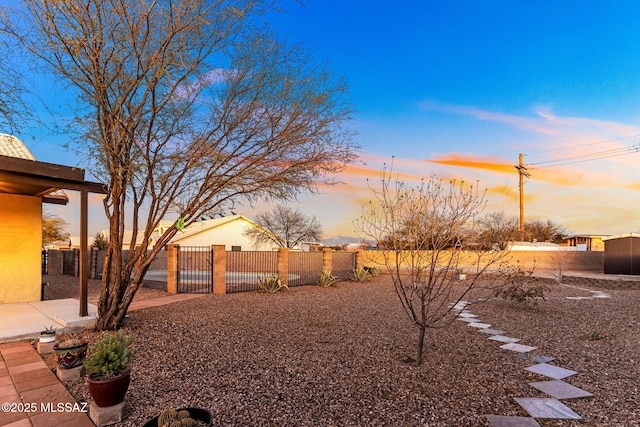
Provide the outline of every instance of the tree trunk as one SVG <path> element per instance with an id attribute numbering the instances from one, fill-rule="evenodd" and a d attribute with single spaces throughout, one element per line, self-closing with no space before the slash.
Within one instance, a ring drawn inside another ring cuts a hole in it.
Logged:
<path id="1" fill-rule="evenodd" d="M 424 343 L 426 328 L 424 325 L 420 325 L 419 328 L 419 337 L 417 345 L 417 351 L 415 364 L 416 366 L 420 366 L 422 362 Z"/>

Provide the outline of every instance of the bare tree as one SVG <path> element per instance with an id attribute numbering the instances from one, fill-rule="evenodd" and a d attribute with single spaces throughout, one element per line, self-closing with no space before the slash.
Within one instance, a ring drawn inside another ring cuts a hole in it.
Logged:
<path id="1" fill-rule="evenodd" d="M 315 216 L 309 216 L 298 210 L 294 210 L 290 207 L 281 205 L 277 205 L 269 212 L 262 212 L 256 215 L 255 221 L 259 227 L 249 228 L 243 233 L 255 243 L 260 245 L 269 244 L 274 244 L 279 247 L 293 248 L 304 242 L 316 242 L 322 238 L 322 227 Z"/>
<path id="2" fill-rule="evenodd" d="M 502 212 L 492 212 L 481 217 L 478 221 L 479 231 L 479 243 L 488 249 L 496 247 L 498 249 L 505 250 L 510 242 L 518 236 L 519 226 L 518 218 L 514 216 L 507 216 Z"/>
<path id="3" fill-rule="evenodd" d="M 42 225 L 42 239 L 43 245 L 67 239 L 69 238 L 69 233 L 65 231 L 68 224 L 64 219 L 59 216 L 46 211 L 43 212 Z"/>
<path id="4" fill-rule="evenodd" d="M 330 176 L 356 157 L 347 123 L 351 113 L 344 82 L 334 77 L 325 67 L 315 64 L 303 48 L 282 44 L 264 23 L 264 13 L 277 10 L 277 2 L 256 2 L 249 0 L 186 0 L 182 1 L 108 0 L 31 0 L 23 3 L 27 14 L 18 21 L 24 31 L 16 30 L 24 44 L 77 94 L 74 122 L 81 141 L 109 189 L 103 205 L 110 224 L 97 329 L 113 329 L 119 327 L 151 261 L 178 230 L 208 213 L 227 208 L 241 200 L 263 198 L 291 199 L 304 190 L 315 191 L 317 182 L 333 182 Z M 171 213 L 178 219 L 150 248 L 150 239 L 160 220 Z M 125 223 L 132 231 L 129 254 L 123 259 Z"/>
<path id="5" fill-rule="evenodd" d="M 366 238 L 385 242 L 386 250 L 382 251 L 384 262 L 392 280 L 395 290 L 406 313 L 419 330 L 415 362 L 418 366 L 422 363 L 426 329 L 446 326 L 454 317 L 447 315 L 457 303 L 468 297 L 488 268 L 498 264 L 505 253 L 479 250 L 474 233 L 473 227 L 484 206 L 484 194 L 474 186 L 464 182 L 445 182 L 434 176 L 413 186 L 392 177 L 392 171 L 382 171 L 380 188 L 371 187 L 374 197 L 368 206 L 364 207 L 362 216 L 354 225 Z M 455 272 L 466 271 L 468 278 L 463 281 L 456 280 Z"/>
<path id="6" fill-rule="evenodd" d="M 6 9 L 0 8 L 0 132 L 12 134 L 22 126 L 25 122 L 33 117 L 31 108 L 25 101 L 24 97 L 29 91 L 27 87 L 24 75 L 19 67 L 20 63 L 19 52 L 16 52 L 15 46 L 9 29 L 5 23 L 8 19 Z"/>
<path id="7" fill-rule="evenodd" d="M 566 229 L 561 225 L 555 223 L 549 219 L 545 221 L 539 220 L 531 220 L 525 222 L 525 237 L 527 241 L 533 241 L 558 243 L 562 243 L 567 233 Z"/>

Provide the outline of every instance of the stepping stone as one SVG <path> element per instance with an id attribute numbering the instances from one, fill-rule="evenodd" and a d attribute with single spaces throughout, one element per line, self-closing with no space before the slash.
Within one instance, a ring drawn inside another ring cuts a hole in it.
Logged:
<path id="1" fill-rule="evenodd" d="M 495 415 L 486 415 L 486 416 L 492 427 L 540 427 L 540 425 L 534 418 L 526 417 L 507 416 Z"/>
<path id="2" fill-rule="evenodd" d="M 528 413 L 534 418 L 547 419 L 582 419 L 580 416 L 558 400 L 549 398 L 530 398 L 514 397 L 518 404 Z"/>
<path id="3" fill-rule="evenodd" d="M 458 317 L 463 318 L 477 318 L 478 316 L 474 314 L 467 312 L 462 312 L 458 314 Z"/>
<path id="4" fill-rule="evenodd" d="M 459 317 L 455 320 L 457 320 L 470 323 L 474 323 L 478 322 L 478 319 L 474 318 L 461 318 Z"/>
<path id="5" fill-rule="evenodd" d="M 501 335 L 501 334 L 505 333 L 505 331 L 497 330 L 489 328 L 485 328 L 483 329 L 479 329 L 478 332 L 479 332 L 492 335 Z"/>
<path id="6" fill-rule="evenodd" d="M 553 357 L 537 355 L 533 354 L 523 353 L 519 353 L 514 356 L 517 358 L 525 360 L 529 360 L 536 363 L 547 363 L 555 360 L 555 358 Z"/>
<path id="7" fill-rule="evenodd" d="M 525 370 L 536 373 L 553 378 L 558 380 L 577 374 L 577 372 L 556 366 L 545 363 L 542 363 L 525 368 Z"/>
<path id="8" fill-rule="evenodd" d="M 509 343 L 514 343 L 520 341 L 520 339 L 505 336 L 499 335 L 495 335 L 490 337 L 489 336 L 489 340 L 500 341 L 498 342 Z"/>
<path id="9" fill-rule="evenodd" d="M 533 347 L 519 344 L 515 343 L 510 343 L 500 346 L 500 348 L 520 353 L 527 353 L 537 349 L 537 347 Z"/>
<path id="10" fill-rule="evenodd" d="M 528 383 L 533 387 L 547 394 L 556 399 L 569 399 L 589 397 L 593 397 L 593 394 L 565 382 L 558 380 L 549 381 Z"/>
<path id="11" fill-rule="evenodd" d="M 491 325 L 492 324 L 482 323 L 468 323 L 468 326 L 475 327 L 473 328 L 485 329 L 490 327 Z"/>
<path id="12" fill-rule="evenodd" d="M 468 301 L 459 301 L 456 303 L 449 306 L 454 310 L 460 311 L 464 310 L 469 303 Z"/>

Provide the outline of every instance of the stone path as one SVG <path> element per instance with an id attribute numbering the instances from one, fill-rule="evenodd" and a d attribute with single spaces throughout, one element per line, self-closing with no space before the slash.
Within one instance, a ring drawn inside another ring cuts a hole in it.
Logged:
<path id="1" fill-rule="evenodd" d="M 538 348 L 519 343 L 519 338 L 505 336 L 505 331 L 495 329 L 491 329 L 492 324 L 484 323 L 467 308 L 471 302 L 467 301 L 460 301 L 451 306 L 453 311 L 457 313 L 457 320 L 467 322 L 467 326 L 473 327 L 479 332 L 489 335 L 488 340 L 504 343 L 499 348 L 517 353 L 516 357 L 536 363 L 524 369 L 549 378 L 552 381 L 533 382 L 528 385 L 552 397 L 545 398 L 514 397 L 515 401 L 528 413 L 529 417 L 495 415 L 485 415 L 492 427 L 541 427 L 535 419 L 556 419 L 581 420 L 581 416 L 559 401 L 589 397 L 593 397 L 590 393 L 561 380 L 579 373 L 559 366 L 549 364 L 556 359 L 549 356 L 543 356 L 532 353 Z M 594 291 L 574 286 L 564 285 L 592 293 L 589 297 L 566 297 L 570 299 L 581 299 L 610 298 L 610 295 L 600 291 Z"/>

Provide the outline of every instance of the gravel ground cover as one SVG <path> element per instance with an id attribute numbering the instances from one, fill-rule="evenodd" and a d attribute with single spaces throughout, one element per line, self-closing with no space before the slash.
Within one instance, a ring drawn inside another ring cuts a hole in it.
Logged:
<path id="1" fill-rule="evenodd" d="M 43 275 L 42 282 L 45 283 L 44 295 L 44 299 L 48 300 L 68 298 L 79 298 L 79 280 L 77 277 L 63 276 L 55 276 Z M 166 283 L 151 281 L 145 281 L 134 297 L 134 301 L 139 301 L 166 296 Z M 97 301 L 100 295 L 101 284 L 101 280 L 88 280 L 88 297 L 90 301 Z"/>
<path id="2" fill-rule="evenodd" d="M 489 426 L 484 414 L 527 416 L 512 397 L 548 397 L 527 384 L 548 379 L 524 369 L 534 363 L 519 359 L 464 322 L 455 321 L 447 328 L 429 331 L 424 363 L 417 368 L 402 361 L 414 355 L 417 331 L 403 312 L 388 277 L 382 276 L 365 283 L 342 282 L 331 288 L 309 286 L 293 288 L 271 295 L 253 292 L 224 295 L 208 295 L 194 300 L 131 312 L 126 332 L 134 338 L 137 353 L 122 426 L 139 426 L 168 407 L 197 406 L 209 409 L 217 426 Z M 542 426 L 640 426 L 638 370 L 640 347 L 640 291 L 605 290 L 612 299 L 567 300 L 565 296 L 590 296 L 589 291 L 551 284 L 547 300 L 530 306 L 508 301 L 493 301 L 474 304 L 469 309 L 483 321 L 528 345 L 539 347 L 538 354 L 557 357 L 553 364 L 579 372 L 565 381 L 596 395 L 592 398 L 564 401 L 584 419 L 580 421 L 538 420 Z M 90 400 L 84 379 L 65 383 L 79 402 Z M 75 335 L 95 340 L 99 333 L 85 331 Z"/>

